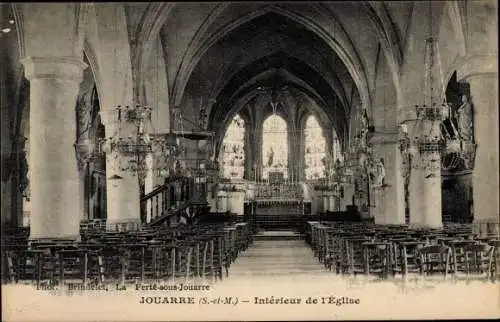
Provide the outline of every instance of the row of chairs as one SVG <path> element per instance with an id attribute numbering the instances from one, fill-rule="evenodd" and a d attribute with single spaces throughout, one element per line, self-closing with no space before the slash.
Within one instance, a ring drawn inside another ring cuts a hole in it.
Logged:
<path id="1" fill-rule="evenodd" d="M 33 240 L 27 245 L 15 243 L 5 245 L 4 250 L 7 282 L 16 283 L 26 281 L 30 283 L 35 282 L 38 288 L 48 284 L 52 285 L 66 283 L 99 284 L 110 282 L 121 284 L 134 281 L 190 279 L 207 279 L 218 280 L 229 274 L 229 268 L 241 251 L 247 248 L 251 241 L 251 231 L 246 223 L 202 225 L 172 229 L 144 229 L 139 231 L 113 232 L 94 232 L 83 235 L 80 242 L 69 240 Z"/>
<path id="2" fill-rule="evenodd" d="M 439 273 L 445 276 L 449 274 L 472 276 L 481 275 L 493 280 L 498 279 L 498 259 L 497 251 L 500 242 L 497 236 L 483 237 L 476 236 L 467 225 L 457 225 L 446 227 L 442 230 L 428 229 L 411 229 L 405 226 L 381 226 L 363 223 L 319 222 L 308 222 L 307 237 L 316 257 L 329 269 L 344 274 L 374 274 L 387 277 L 398 274 L 405 275 L 412 273 L 418 273 L 424 275 Z"/>

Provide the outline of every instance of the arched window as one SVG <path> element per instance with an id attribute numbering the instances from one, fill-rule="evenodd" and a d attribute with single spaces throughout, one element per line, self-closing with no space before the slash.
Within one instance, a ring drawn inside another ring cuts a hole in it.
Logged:
<path id="1" fill-rule="evenodd" d="M 305 129 L 305 175 L 307 180 L 311 180 L 315 179 L 324 178 L 326 175 L 325 171 L 326 143 L 323 133 L 323 131 L 313 114 L 307 118 Z"/>
<path id="2" fill-rule="evenodd" d="M 267 179 L 269 176 L 269 172 L 282 172 L 284 178 L 288 178 L 288 134 L 287 123 L 282 117 L 275 115 L 271 115 L 264 121 L 263 126 L 262 163 L 263 163 L 262 170 L 262 175 L 263 179 Z"/>
<path id="3" fill-rule="evenodd" d="M 245 136 L 245 122 L 239 115 L 235 115 L 226 131 L 223 141 L 222 148 L 222 157 L 223 175 L 225 178 L 236 179 L 243 179 L 244 174 L 245 154 L 244 148 Z"/>

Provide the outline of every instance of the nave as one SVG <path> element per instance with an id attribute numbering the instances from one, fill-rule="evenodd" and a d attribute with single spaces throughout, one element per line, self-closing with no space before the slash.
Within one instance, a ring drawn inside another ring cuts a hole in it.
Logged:
<path id="1" fill-rule="evenodd" d="M 72 297 L 46 298 L 52 305 L 41 305 L 25 296 L 12 304 L 11 313 L 51 311 L 80 310 L 92 300 L 93 320 L 102 320 L 112 296 L 96 298 L 79 291 L 119 286 L 132 293 L 114 313 L 140 320 L 148 310 L 137 309 L 136 285 L 210 285 L 224 297 L 245 286 L 255 296 L 311 296 L 349 296 L 388 305 L 380 318 L 392 317 L 395 310 L 413 312 L 416 318 L 433 316 L 429 306 L 403 304 L 426 301 L 442 310 L 498 313 L 500 215 L 497 3 L 493 1 L 426 1 L 169 2 L 93 3 L 0 3 L 0 66 L 2 289 L 29 290 L 42 298 L 46 290 L 75 288 L 81 303 L 64 306 Z M 399 289 L 417 285 L 444 288 L 450 295 L 409 300 L 398 298 Z M 373 311 L 367 306 L 335 311 L 342 317 Z M 281 312 L 283 320 L 294 311 L 262 306 L 262 310 Z M 163 317 L 175 310 L 164 306 L 156 311 Z M 374 296 L 362 292 L 377 285 Z M 484 297 L 480 287 L 495 293 Z M 349 289 L 351 283 L 359 287 L 359 292 Z M 459 285 L 467 290 L 458 296 Z"/>

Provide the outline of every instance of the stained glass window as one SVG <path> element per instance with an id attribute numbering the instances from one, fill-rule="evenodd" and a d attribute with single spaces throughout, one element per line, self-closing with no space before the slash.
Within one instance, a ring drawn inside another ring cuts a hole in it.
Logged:
<path id="1" fill-rule="evenodd" d="M 262 176 L 266 180 L 269 176 L 269 172 L 282 172 L 284 178 L 288 178 L 288 134 L 287 123 L 282 117 L 275 115 L 271 115 L 263 122 L 263 133 L 262 156 L 263 159 Z"/>
<path id="2" fill-rule="evenodd" d="M 305 129 L 305 171 L 306 179 L 308 180 L 324 178 L 326 174 L 325 172 L 326 142 L 323 134 L 323 130 L 313 115 L 312 115 L 307 118 Z"/>
<path id="3" fill-rule="evenodd" d="M 223 140 L 222 149 L 222 154 L 223 175 L 225 178 L 236 179 L 243 179 L 244 174 L 245 156 L 244 146 L 245 138 L 245 122 L 239 115 L 235 115 L 227 129 Z"/>

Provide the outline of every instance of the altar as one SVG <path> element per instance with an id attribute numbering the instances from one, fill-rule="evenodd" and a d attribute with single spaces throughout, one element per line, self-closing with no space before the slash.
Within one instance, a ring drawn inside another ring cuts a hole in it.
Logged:
<path id="1" fill-rule="evenodd" d="M 304 213 L 304 197 L 301 184 L 296 182 L 292 183 L 285 180 L 279 174 L 269 173 L 269 181 L 257 183 L 255 186 L 254 202 L 255 208 L 255 217 L 258 226 L 262 229 L 292 229 L 299 226 L 301 217 Z"/>

